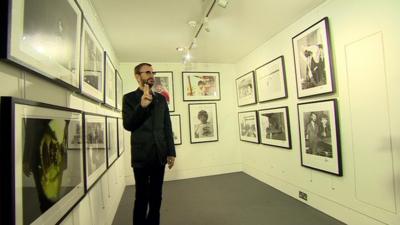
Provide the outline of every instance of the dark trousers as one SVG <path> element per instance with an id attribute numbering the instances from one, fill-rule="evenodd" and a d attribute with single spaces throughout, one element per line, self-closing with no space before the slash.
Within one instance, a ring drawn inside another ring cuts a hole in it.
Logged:
<path id="1" fill-rule="evenodd" d="M 162 198 L 162 188 L 164 177 L 165 166 L 158 165 L 156 166 L 147 167 L 141 168 L 133 168 L 134 172 L 136 192 L 135 199 L 133 214 L 133 225 L 160 225 L 160 210 Z"/>

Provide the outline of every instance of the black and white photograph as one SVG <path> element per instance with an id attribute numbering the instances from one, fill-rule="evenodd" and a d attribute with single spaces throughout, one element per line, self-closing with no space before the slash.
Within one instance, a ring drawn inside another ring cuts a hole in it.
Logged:
<path id="1" fill-rule="evenodd" d="M 220 100 L 220 85 L 219 72 L 182 72 L 183 92 L 183 101 L 197 101 L 216 100 Z"/>
<path id="2" fill-rule="evenodd" d="M 107 137 L 107 166 L 110 167 L 114 161 L 118 158 L 118 135 L 117 131 L 118 127 L 117 118 L 112 117 L 108 117 L 106 118 L 107 124 L 107 131 L 106 129 Z"/>
<path id="3" fill-rule="evenodd" d="M 11 193 L 2 193 L 2 200 L 4 196 L 11 197 L 12 201 L 2 201 L 2 210 L 10 210 L 16 212 L 8 214 L 10 220 L 2 217 L 2 221 L 13 221 L 17 224 L 45 225 L 56 224 L 84 194 L 83 159 L 83 148 L 68 150 L 69 124 L 82 122 L 82 115 L 80 111 L 61 107 L 8 97 L 1 97 L 1 104 L 2 118 L 15 118 L 2 125 L 2 129 L 8 129 L 2 131 L 1 142 L 3 152 L 0 162 L 3 166 L 3 173 L 12 175 L 2 177 L 2 185 L 11 184 L 16 189 Z M 14 160 L 9 162 L 9 158 Z"/>
<path id="4" fill-rule="evenodd" d="M 289 149 L 291 149 L 291 140 L 290 125 L 289 120 L 288 107 L 284 107 L 274 108 L 259 110 L 258 112 L 259 120 L 259 124 L 261 144 L 269 145 Z"/>
<path id="5" fill-rule="evenodd" d="M 105 83 L 104 104 L 109 107 L 114 108 L 115 108 L 116 104 L 116 77 L 114 64 L 112 62 L 107 52 L 104 52 L 105 66 Z"/>
<path id="6" fill-rule="evenodd" d="M 337 105 L 336 98 L 332 100 L 329 100 L 305 103 L 298 104 L 299 121 L 300 129 L 301 147 L 302 165 L 308 167 L 320 170 L 340 176 L 342 175 L 341 165 L 340 142 L 340 136 L 337 118 Z"/>
<path id="7" fill-rule="evenodd" d="M 239 124 L 240 140 L 243 141 L 255 143 L 259 143 L 258 123 L 257 119 L 257 115 L 256 111 L 250 111 L 246 112 L 239 112 L 238 115 Z"/>
<path id="8" fill-rule="evenodd" d="M 286 76 L 284 62 L 284 56 L 279 56 L 278 58 L 274 59 L 259 67 L 255 70 L 257 87 L 257 92 L 258 102 L 264 102 L 273 100 L 280 99 L 287 97 L 286 80 Z"/>
<path id="9" fill-rule="evenodd" d="M 253 104 L 257 103 L 256 102 L 255 83 L 254 72 L 252 71 L 248 73 L 247 73 L 236 79 L 236 89 L 238 106 L 243 106 Z"/>
<path id="10" fill-rule="evenodd" d="M 164 96 L 168 104 L 169 111 L 172 112 L 175 110 L 174 107 L 175 103 L 174 102 L 174 89 L 173 76 L 173 72 L 171 71 L 156 71 L 155 73 L 154 80 L 154 84 L 152 88 L 153 92 L 156 92 Z"/>
<path id="11" fill-rule="evenodd" d="M 83 20 L 82 38 L 81 55 L 81 73 L 82 93 L 87 96 L 99 102 L 104 102 L 104 52 L 101 46 L 94 33 L 86 21 L 87 20 Z"/>
<path id="12" fill-rule="evenodd" d="M 120 111 L 122 110 L 122 106 L 123 90 L 123 81 L 121 76 L 117 69 L 116 72 L 116 106 L 115 106 L 118 111 Z"/>
<path id="13" fill-rule="evenodd" d="M 191 143 L 196 143 L 207 142 L 218 141 L 218 131 L 217 112 L 216 103 L 200 103 L 196 104 L 192 103 L 188 104 L 189 110 L 189 115 L 190 133 Z"/>
<path id="14" fill-rule="evenodd" d="M 85 144 L 86 166 L 86 176 L 87 188 L 89 189 L 94 183 L 106 170 L 106 123 L 106 119 L 104 116 L 85 113 Z"/>
<path id="15" fill-rule="evenodd" d="M 82 147 L 83 142 L 81 141 L 83 140 L 82 135 L 82 122 L 80 121 L 70 121 L 68 125 L 68 149 L 81 149 Z"/>
<path id="16" fill-rule="evenodd" d="M 292 38 L 297 85 L 297 90 L 298 98 L 300 98 L 334 92 L 335 87 L 334 78 L 332 56 L 328 18 L 326 17 Z"/>
<path id="17" fill-rule="evenodd" d="M 36 75 L 47 77 L 51 81 L 73 90 L 79 90 L 79 74 L 80 35 L 82 14 L 74 0 L 38 0 L 34 1 L 24 0 L 14 0 L 9 8 L 11 17 L 8 24 L 10 33 L 7 45 L 7 59 L 17 63 L 31 70 L 36 72 Z M 2 32 L 6 32 L 5 28 Z"/>
<path id="18" fill-rule="evenodd" d="M 124 146 L 124 133 L 125 131 L 123 126 L 123 122 L 122 118 L 118 118 L 117 120 L 118 124 L 118 156 L 121 156 L 125 149 Z"/>
<path id="19" fill-rule="evenodd" d="M 180 115 L 170 115 L 172 127 L 174 143 L 176 145 L 181 145 L 182 143 L 181 125 L 181 119 Z"/>

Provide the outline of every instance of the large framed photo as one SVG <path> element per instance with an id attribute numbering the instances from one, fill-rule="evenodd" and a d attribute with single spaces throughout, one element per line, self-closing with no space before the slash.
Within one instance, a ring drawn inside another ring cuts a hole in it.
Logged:
<path id="1" fill-rule="evenodd" d="M 331 46 L 329 28 L 328 18 L 326 17 L 292 38 L 295 66 L 297 86 L 297 92 L 298 98 L 300 98 L 334 92 L 335 88 Z"/>
<path id="2" fill-rule="evenodd" d="M 256 111 L 250 111 L 246 112 L 239 112 L 238 115 L 239 124 L 240 140 L 255 143 L 259 143 L 258 122 L 257 114 Z"/>
<path id="3" fill-rule="evenodd" d="M 117 69 L 116 71 L 116 106 L 115 106 L 118 111 L 120 111 L 122 110 L 122 106 L 123 90 L 123 83 L 122 78 Z"/>
<path id="4" fill-rule="evenodd" d="M 305 103 L 298 104 L 299 123 L 301 148 L 301 160 L 302 166 L 308 167 L 339 176 L 342 176 L 340 136 L 338 118 L 337 103 L 336 99 L 329 100 Z"/>
<path id="5" fill-rule="evenodd" d="M 247 105 L 254 104 L 256 103 L 255 86 L 254 72 L 252 71 L 248 73 L 247 73 L 236 79 L 236 86 L 237 98 L 238 106 L 242 106 Z"/>
<path id="6" fill-rule="evenodd" d="M 105 89 L 104 96 L 104 104 L 109 107 L 114 108 L 116 107 L 116 79 L 115 68 L 109 56 L 106 52 L 104 52 L 105 68 L 105 80 L 104 87 L 105 85 L 104 91 Z"/>
<path id="7" fill-rule="evenodd" d="M 181 120 L 180 115 L 170 115 L 172 127 L 174 143 L 176 145 L 180 145 L 182 144 L 181 125 Z"/>
<path id="8" fill-rule="evenodd" d="M 106 162 L 106 119 L 104 116 L 86 113 L 84 115 L 85 140 L 86 172 L 86 185 L 87 191 L 93 185 L 106 170 L 107 167 Z"/>
<path id="9" fill-rule="evenodd" d="M 73 135 L 82 137 L 81 129 L 69 129 L 71 124 L 77 125 L 82 124 L 82 113 L 77 110 L 9 97 L 1 97 L 0 143 L 2 151 L 0 162 L 2 174 L 2 181 L 0 192 L 2 213 L 1 224 L 12 224 L 49 225 L 56 224 L 85 194 L 84 183 L 83 145 L 76 145 L 74 150 L 68 148 L 68 142 L 71 130 L 73 131 Z"/>
<path id="10" fill-rule="evenodd" d="M 220 100 L 220 81 L 218 72 L 182 72 L 183 92 L 183 101 L 193 101 L 216 100 Z"/>
<path id="11" fill-rule="evenodd" d="M 94 33 L 89 26 L 85 19 L 83 22 L 81 52 L 81 92 L 86 96 L 98 102 L 104 102 L 104 62 L 103 49 L 101 46 Z"/>
<path id="12" fill-rule="evenodd" d="M 217 112 L 216 103 L 201 103 L 197 104 L 191 103 L 193 104 L 188 104 L 189 110 L 189 115 L 190 133 L 191 143 L 196 143 L 207 142 L 218 141 L 218 131 Z"/>
<path id="13" fill-rule="evenodd" d="M 123 122 L 122 118 L 118 118 L 117 120 L 118 124 L 118 156 L 121 156 L 125 149 L 124 146 L 124 134 L 125 130 L 124 132 Z"/>
<path id="14" fill-rule="evenodd" d="M 258 102 L 264 102 L 283 98 L 287 97 L 286 78 L 284 62 L 284 56 L 279 56 L 279 57 L 259 67 L 255 70 L 256 76 L 257 90 Z"/>
<path id="15" fill-rule="evenodd" d="M 2 34 L 7 43 L 3 43 L 1 55 L 12 61 L 33 71 L 38 75 L 67 88 L 78 91 L 79 87 L 79 65 L 80 43 L 80 37 L 82 14 L 74 0 L 53 0 L 55 1 L 43 0 L 32 1 L 26 0 L 14 0 L 12 1 L 6 1 L 2 6 L 8 8 L 8 16 L 7 13 L 0 15 L 0 21 L 8 21 L 8 30 L 5 26 L 3 32 L 10 32 Z"/>
<path id="16" fill-rule="evenodd" d="M 156 92 L 164 96 L 168 104 L 169 111 L 172 112 L 175 110 L 174 107 L 174 89 L 173 76 L 173 72 L 171 71 L 156 71 L 155 74 L 154 80 L 154 84 L 152 88 L 154 92 Z"/>
<path id="17" fill-rule="evenodd" d="M 291 138 L 289 118 L 288 111 L 288 107 L 280 107 L 278 108 L 273 108 L 261 110 L 258 111 L 259 119 L 259 126 L 260 130 L 261 144 L 275 146 L 283 148 L 291 149 Z"/>
<path id="18" fill-rule="evenodd" d="M 106 141 L 107 145 L 107 165 L 109 168 L 118 157 L 118 129 L 118 125 L 117 118 L 113 117 L 107 117 L 106 120 L 107 127 L 106 130 L 107 137 Z"/>

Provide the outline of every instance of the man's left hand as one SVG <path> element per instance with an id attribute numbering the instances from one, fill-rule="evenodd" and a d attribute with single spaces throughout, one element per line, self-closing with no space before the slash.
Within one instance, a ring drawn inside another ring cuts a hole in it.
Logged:
<path id="1" fill-rule="evenodd" d="M 167 159 L 168 168 L 171 169 L 174 165 L 175 159 L 176 158 L 172 156 L 168 156 Z"/>

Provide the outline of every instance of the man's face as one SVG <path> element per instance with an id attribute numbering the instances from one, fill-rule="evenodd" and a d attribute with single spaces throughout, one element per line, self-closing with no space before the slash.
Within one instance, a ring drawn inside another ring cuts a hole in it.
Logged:
<path id="1" fill-rule="evenodd" d="M 315 122 L 317 118 L 316 114 L 311 114 L 311 118 L 313 122 Z"/>
<path id="2" fill-rule="evenodd" d="M 139 71 L 139 74 L 136 74 L 137 79 L 140 86 L 141 87 L 143 88 L 146 83 L 150 86 L 148 87 L 151 88 L 152 87 L 154 83 L 154 79 L 153 68 L 150 66 L 145 65 L 141 67 Z"/>

